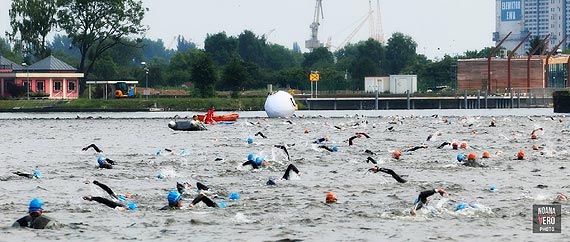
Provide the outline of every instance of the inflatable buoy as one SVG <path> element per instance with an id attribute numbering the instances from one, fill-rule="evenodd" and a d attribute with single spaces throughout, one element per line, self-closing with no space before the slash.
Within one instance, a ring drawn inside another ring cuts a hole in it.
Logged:
<path id="1" fill-rule="evenodd" d="M 293 98 L 289 93 L 283 91 L 279 91 L 269 95 L 266 100 L 264 107 L 267 115 L 271 118 L 277 118 L 279 117 L 284 118 L 291 117 L 294 113 L 297 107 L 297 106 Z"/>

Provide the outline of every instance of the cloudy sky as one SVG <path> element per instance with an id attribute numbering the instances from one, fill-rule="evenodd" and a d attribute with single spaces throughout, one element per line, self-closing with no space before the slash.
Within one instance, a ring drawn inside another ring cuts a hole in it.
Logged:
<path id="1" fill-rule="evenodd" d="M 293 42 L 298 42 L 304 51 L 304 41 L 310 37 L 309 26 L 313 20 L 316 0 L 143 0 L 143 4 L 150 9 L 144 22 L 151 28 L 146 37 L 153 39 L 162 39 L 167 47 L 175 47 L 175 37 L 179 34 L 203 47 L 203 42 L 207 34 L 212 34 L 224 31 L 229 35 L 235 36 L 247 29 L 258 35 L 266 35 L 269 42 L 292 48 Z M 495 0 L 379 0 L 381 13 L 382 32 L 386 40 L 395 32 L 401 32 L 412 37 L 418 44 L 417 52 L 425 54 L 430 58 L 439 58 L 445 54 L 461 54 L 468 50 L 477 50 L 494 45 L 491 38 L 495 28 Z M 322 42 L 329 42 L 333 47 L 341 44 L 354 32 L 367 14 L 369 9 L 369 0 L 323 0 L 324 19 L 320 19 L 319 38 Z M 8 11 L 10 4 L 10 0 L 0 0 L 0 37 L 9 27 Z M 370 35 L 368 22 L 365 22 L 351 40 L 352 43 L 367 39 Z M 372 9 L 376 9 L 377 0 L 372 0 Z"/>

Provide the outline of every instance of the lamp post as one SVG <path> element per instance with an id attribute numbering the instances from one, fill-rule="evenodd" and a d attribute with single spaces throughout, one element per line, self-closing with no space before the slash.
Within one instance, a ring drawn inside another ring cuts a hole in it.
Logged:
<path id="1" fill-rule="evenodd" d="M 142 65 L 145 72 L 146 85 L 145 88 L 145 97 L 148 101 L 149 90 L 148 89 L 148 78 L 149 70 L 147 66 L 146 67 L 146 62 L 141 62 L 141 66 Z"/>
<path id="2" fill-rule="evenodd" d="M 27 64 L 27 63 L 23 62 L 25 63 L 22 63 L 22 66 L 26 67 L 27 75 L 27 82 L 26 86 L 27 92 L 27 100 L 31 99 L 30 98 L 29 93 L 30 87 L 29 72 L 29 68 Z"/>

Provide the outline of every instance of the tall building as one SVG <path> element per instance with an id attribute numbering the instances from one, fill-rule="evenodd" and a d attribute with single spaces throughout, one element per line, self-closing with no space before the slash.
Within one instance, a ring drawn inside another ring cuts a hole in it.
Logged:
<path id="1" fill-rule="evenodd" d="M 530 32 L 529 40 L 538 35 L 542 39 L 550 34 L 549 43 L 548 41 L 549 50 L 559 43 L 565 36 L 570 34 L 570 0 L 496 0 L 496 32 L 493 33 L 493 40 L 498 43 L 510 32 L 512 32 L 511 36 L 501 45 L 508 50 L 513 50 L 520 41 Z M 517 55 L 525 55 L 530 47 L 528 39 L 517 51 Z M 559 48 L 564 49 L 570 42 L 570 37 Z"/>

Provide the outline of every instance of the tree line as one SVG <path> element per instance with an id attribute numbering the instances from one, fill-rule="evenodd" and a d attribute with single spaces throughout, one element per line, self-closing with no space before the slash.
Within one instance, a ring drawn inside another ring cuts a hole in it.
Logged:
<path id="1" fill-rule="evenodd" d="M 7 39 L 0 38 L 0 54 L 12 60 L 30 63 L 52 55 L 76 67 L 86 75 L 86 79 L 145 79 L 145 73 L 139 63 L 147 62 L 149 87 L 188 87 L 194 97 L 213 97 L 217 90 L 230 91 L 235 98 L 244 90 L 265 88 L 268 83 L 278 87 L 307 90 L 311 87 L 307 77 L 311 71 L 320 71 L 319 91 L 350 90 L 364 90 L 364 76 L 385 76 L 393 74 L 418 74 L 418 89 L 423 92 L 429 87 L 441 85 L 454 86 L 456 77 L 456 60 L 462 58 L 483 57 L 491 48 L 486 48 L 480 51 L 467 51 L 463 56 L 446 56 L 438 60 L 432 60 L 416 52 L 417 44 L 410 36 L 397 32 L 391 35 L 385 45 L 371 39 L 348 45 L 334 51 L 324 47 L 315 49 L 311 52 L 303 53 L 296 42 L 291 49 L 268 41 L 264 35 L 258 35 L 248 29 L 236 36 L 229 36 L 224 32 L 208 34 L 201 49 L 194 43 L 178 35 L 175 49 L 166 48 L 163 39 L 154 40 L 143 37 L 150 27 L 141 24 L 148 9 L 144 8 L 141 1 L 133 0 L 13 0 L 9 11 L 11 31 L 6 32 Z M 57 35 L 50 41 L 46 38 L 56 28 L 67 34 Z M 86 80 L 81 80 L 82 88 Z"/>

